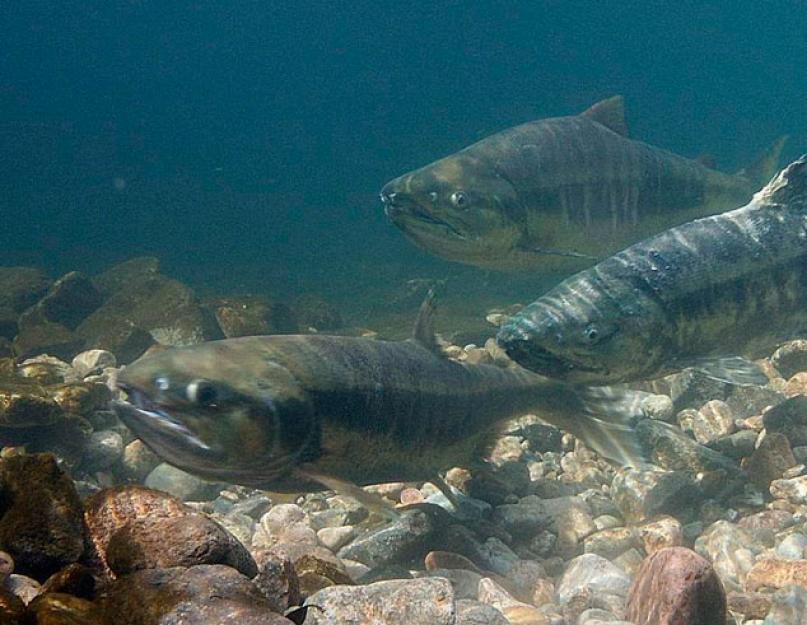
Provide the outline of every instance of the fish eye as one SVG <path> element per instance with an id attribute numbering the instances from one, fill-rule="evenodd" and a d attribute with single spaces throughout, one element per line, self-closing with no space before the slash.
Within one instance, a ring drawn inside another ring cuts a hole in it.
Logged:
<path id="1" fill-rule="evenodd" d="M 218 392 L 215 386 L 207 380 L 201 379 L 190 381 L 186 388 L 186 393 L 187 399 L 191 402 L 201 406 L 208 406 L 214 404 L 218 397 Z"/>
<path id="2" fill-rule="evenodd" d="M 596 343 L 600 336 L 600 332 L 596 325 L 591 324 L 585 328 L 584 333 L 586 340 L 590 343 Z"/>
<path id="3" fill-rule="evenodd" d="M 432 202 L 436 202 L 438 198 L 438 193 L 433 191 L 429 193 L 429 197 Z"/>
<path id="4" fill-rule="evenodd" d="M 451 202 L 458 208 L 466 208 L 469 202 L 468 198 L 465 193 L 461 191 L 457 191 L 452 193 L 450 197 Z"/>
<path id="5" fill-rule="evenodd" d="M 157 390 L 162 391 L 167 391 L 170 387 L 170 382 L 168 378 L 164 376 L 159 376 L 154 381 L 154 385 Z"/>

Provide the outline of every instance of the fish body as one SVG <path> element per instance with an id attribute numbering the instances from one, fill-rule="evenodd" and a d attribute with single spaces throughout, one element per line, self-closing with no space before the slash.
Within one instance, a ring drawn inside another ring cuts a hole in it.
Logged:
<path id="1" fill-rule="evenodd" d="M 744 207 L 677 226 L 630 247 L 564 281 L 511 318 L 500 330 L 497 339 L 509 356 L 526 368 L 554 378 L 585 384 L 608 384 L 654 378 L 691 366 L 711 367 L 727 357 L 768 355 L 778 343 L 807 330 L 807 155 L 785 168 Z"/>
<path id="2" fill-rule="evenodd" d="M 438 351 L 430 331 L 430 305 L 424 304 L 416 329 L 416 339 L 392 343 L 361 338 L 316 335 L 244 337 L 167 350 L 143 358 L 123 369 L 117 381 L 132 403 L 116 402 L 117 415 L 150 447 L 168 462 L 199 476 L 281 491 L 334 479 L 359 485 L 394 480 L 431 479 L 440 471 L 481 458 L 491 442 L 497 422 L 533 410 L 573 431 L 584 424 L 592 403 L 578 390 L 518 368 L 506 369 L 490 365 L 475 365 L 446 359 Z M 629 428 L 615 433 L 616 440 L 632 436 Z"/>
<path id="3" fill-rule="evenodd" d="M 448 260 L 499 270 L 539 269 L 549 271 L 577 271 L 635 241 L 691 219 L 742 205 L 774 173 L 784 139 L 780 139 L 755 165 L 742 175 L 726 175 L 701 163 L 627 137 L 622 98 L 618 96 L 596 104 L 581 115 L 542 119 L 499 132 L 447 157 L 386 183 L 380 194 L 387 216 L 412 242 L 428 252 Z"/>

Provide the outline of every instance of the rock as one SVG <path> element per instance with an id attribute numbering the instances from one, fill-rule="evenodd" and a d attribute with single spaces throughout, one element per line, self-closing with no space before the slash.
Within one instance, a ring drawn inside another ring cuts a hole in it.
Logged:
<path id="1" fill-rule="evenodd" d="M 14 571 L 14 562 L 12 556 L 4 551 L 0 551 L 0 586 L 2 586 L 5 581 Z"/>
<path id="2" fill-rule="evenodd" d="M 587 537 L 584 541 L 584 552 L 597 554 L 611 560 L 631 548 L 638 544 L 638 536 L 633 528 L 620 527 L 616 528 L 608 529 L 598 531 Z"/>
<path id="3" fill-rule="evenodd" d="M 741 529 L 752 530 L 763 528 L 777 531 L 791 527 L 794 523 L 793 514 L 785 510 L 764 510 L 760 512 L 746 516 L 739 520 L 738 525 Z"/>
<path id="4" fill-rule="evenodd" d="M 683 536 L 682 527 L 679 521 L 673 517 L 668 516 L 659 518 L 641 525 L 638 529 L 640 538 L 644 545 L 645 552 L 650 555 L 660 550 L 665 548 L 681 546 L 683 541 Z"/>
<path id="5" fill-rule="evenodd" d="M 520 614 L 519 618 L 523 619 L 529 614 L 534 617 L 535 615 L 530 613 L 535 610 L 533 607 L 513 597 L 507 590 L 490 578 L 485 577 L 480 579 L 478 586 L 478 600 L 485 604 L 490 605 L 503 613 L 510 622 L 514 610 L 520 610 Z"/>
<path id="6" fill-rule="evenodd" d="M 93 278 L 94 285 L 104 296 L 108 296 L 117 291 L 123 290 L 133 284 L 137 284 L 148 280 L 159 274 L 160 266 L 159 260 L 155 257 L 144 257 L 133 258 L 115 265 Z"/>
<path id="7" fill-rule="evenodd" d="M 742 590 L 746 575 L 754 563 L 755 553 L 761 550 L 755 546 L 755 542 L 749 532 L 726 521 L 716 521 L 695 541 L 695 551 L 710 561 L 728 590 Z"/>
<path id="8" fill-rule="evenodd" d="M 319 609 L 308 609 L 305 625 L 344 625 L 348 623 L 367 623 L 374 622 L 387 624 L 426 625 L 455 625 L 456 609 L 452 587 L 447 580 L 438 578 L 421 578 L 412 580 L 394 580 L 377 582 L 366 586 L 335 586 L 323 589 L 308 598 L 305 604 Z"/>
<path id="9" fill-rule="evenodd" d="M 356 529 L 352 526 L 345 526 L 341 527 L 327 527 L 320 529 L 317 533 L 317 537 L 320 543 L 327 548 L 333 551 L 338 551 L 338 549 L 350 542 L 356 535 Z"/>
<path id="10" fill-rule="evenodd" d="M 795 504 L 803 504 L 807 503 L 807 474 L 802 476 L 786 479 L 779 479 L 775 480 L 770 483 L 770 491 L 772 496 L 777 499 L 785 499 Z"/>
<path id="11" fill-rule="evenodd" d="M 563 605 L 571 602 L 574 598 L 582 593 L 603 593 L 626 597 L 630 585 L 630 578 L 620 569 L 604 558 L 595 554 L 584 554 L 571 560 L 557 587 L 557 595 L 559 603 Z"/>
<path id="12" fill-rule="evenodd" d="M 650 395 L 642 400 L 641 405 L 641 409 L 644 415 L 648 418 L 654 419 L 666 422 L 672 422 L 675 417 L 675 412 L 672 400 L 668 395 Z"/>
<path id="13" fill-rule="evenodd" d="M 192 509 L 170 495 L 138 485 L 131 485 L 105 489 L 89 497 L 85 503 L 84 517 L 88 530 L 89 539 L 92 544 L 93 557 L 104 572 L 110 573 L 106 563 L 106 554 L 110 540 L 115 533 L 142 519 L 147 518 L 151 520 L 175 518 L 195 513 Z"/>
<path id="14" fill-rule="evenodd" d="M 70 365 L 62 360 L 58 358 L 45 354 L 26 359 L 17 367 L 17 374 L 22 377 L 26 378 L 43 385 L 59 384 L 65 382 L 66 377 L 70 371 Z"/>
<path id="15" fill-rule="evenodd" d="M 705 445 L 717 440 L 733 433 L 734 429 L 734 416 L 729 406 L 725 402 L 718 400 L 712 400 L 703 405 L 698 411 L 693 420 L 693 431 L 696 441 L 701 444 Z"/>
<path id="16" fill-rule="evenodd" d="M 794 585 L 782 589 L 773 594 L 771 598 L 771 608 L 762 624 L 763 625 L 803 625 L 807 620 L 807 589 Z"/>
<path id="17" fill-rule="evenodd" d="M 807 371 L 797 373 L 787 380 L 783 390 L 784 394 L 789 398 L 802 396 L 807 396 Z"/>
<path id="18" fill-rule="evenodd" d="M 54 456 L 46 454 L 16 456 L 0 459 L 0 544 L 13 558 L 18 571 L 43 580 L 61 568 L 78 560 L 84 550 L 85 530 L 82 513 L 82 505 L 71 479 L 58 468 Z"/>
<path id="19" fill-rule="evenodd" d="M 81 380 L 88 376 L 102 373 L 104 369 L 117 367 L 117 363 L 115 355 L 109 351 L 98 349 L 92 349 L 80 353 L 74 357 L 71 364 L 72 370 L 71 374 L 76 380 Z"/>
<path id="20" fill-rule="evenodd" d="M 66 593 L 78 597 L 91 600 L 95 597 L 96 581 L 90 570 L 84 565 L 77 563 L 73 563 L 50 576 L 42 585 L 41 590 L 41 594 L 52 593 Z"/>
<path id="21" fill-rule="evenodd" d="M 319 331 L 328 331 L 337 330 L 343 327 L 343 320 L 340 313 L 336 308 L 319 296 L 314 294 L 303 294 L 295 299 L 293 306 L 297 319 L 301 327 L 305 329 L 309 328 L 313 328 Z"/>
<path id="22" fill-rule="evenodd" d="M 627 522 L 638 523 L 658 514 L 680 515 L 698 501 L 693 495 L 697 488 L 689 476 L 681 472 L 650 471 L 629 468 L 618 470 L 612 484 L 612 497 L 622 516 Z"/>
<path id="23" fill-rule="evenodd" d="M 23 446 L 28 453 L 33 454 L 44 452 L 54 456 L 60 469 L 70 470 L 76 467 L 80 461 L 87 438 L 92 428 L 86 420 L 79 416 L 66 414 L 62 419 L 50 425 L 33 427 L 0 429 L 0 446 Z"/>
<path id="24" fill-rule="evenodd" d="M 423 509 L 403 511 L 398 519 L 393 522 L 359 537 L 338 552 L 339 557 L 357 561 L 372 568 L 401 561 L 426 545 L 427 540 L 437 528 L 436 518 L 430 505 L 425 503 Z"/>
<path id="25" fill-rule="evenodd" d="M 510 625 L 510 621 L 499 611 L 493 607 L 474 600 L 465 599 L 456 601 L 456 618 L 455 625 Z"/>
<path id="26" fill-rule="evenodd" d="M 140 354 L 135 352 L 147 342 L 143 338 L 143 332 L 151 334 L 154 340 L 166 345 L 186 345 L 224 337 L 212 314 L 200 305 L 191 289 L 179 282 L 156 273 L 146 272 L 109 293 L 105 303 L 82 322 L 76 329 L 76 334 L 84 339 L 86 348 L 96 348 L 105 349 L 116 354 L 119 361 L 126 362 Z M 134 332 L 135 327 L 142 332 Z"/>
<path id="27" fill-rule="evenodd" d="M 494 508 L 491 518 L 492 522 L 500 526 L 515 537 L 528 539 L 547 527 L 552 523 L 553 519 L 545 509 L 542 501 L 534 496 L 529 496 L 522 499 L 519 503 L 501 505 Z"/>
<path id="28" fill-rule="evenodd" d="M 218 485 L 204 480 L 166 463 L 161 463 L 152 470 L 144 481 L 146 487 L 168 493 L 184 501 L 204 499 L 208 496 L 213 495 L 220 490 Z"/>
<path id="29" fill-rule="evenodd" d="M 756 441 L 758 436 L 756 432 L 752 430 L 741 430 L 732 434 L 714 441 L 710 445 L 711 449 L 730 458 L 737 460 L 749 456 L 754 452 Z"/>
<path id="30" fill-rule="evenodd" d="M 807 340 L 801 339 L 789 341 L 778 348 L 771 357 L 771 363 L 780 373 L 786 379 L 791 377 L 799 372 L 807 371 Z"/>
<path id="31" fill-rule="evenodd" d="M 63 419 L 63 411 L 59 405 L 44 388 L 38 385 L 19 378 L 0 378 L 0 427 L 23 428 L 44 426 L 53 424 Z"/>
<path id="32" fill-rule="evenodd" d="M 521 559 L 515 562 L 508 571 L 506 576 L 507 586 L 516 598 L 527 603 L 541 604 L 535 602 L 536 595 L 540 598 L 544 596 L 548 589 L 552 588 L 546 597 L 549 601 L 554 595 L 554 586 L 543 566 L 536 560 Z"/>
<path id="33" fill-rule="evenodd" d="M 76 382 L 74 383 L 56 385 L 50 388 L 53 398 L 65 412 L 84 416 L 99 410 L 107 409 L 111 395 L 109 388 L 104 384 L 89 382 Z"/>
<path id="34" fill-rule="evenodd" d="M 726 595 L 719 578 L 709 562 L 694 552 L 684 547 L 672 547 L 660 550 L 647 558 L 642 565 L 630 590 L 626 610 L 626 618 L 636 625 L 713 625 L 726 623 Z"/>
<path id="35" fill-rule="evenodd" d="M 36 580 L 25 575 L 14 573 L 9 576 L 5 583 L 5 588 L 12 592 L 16 596 L 25 604 L 30 603 L 41 591 L 41 584 Z"/>
<path id="36" fill-rule="evenodd" d="M 106 553 L 107 564 L 116 575 L 124 575 L 138 570 L 155 568 L 186 567 L 204 564 L 224 564 L 232 567 L 251 578 L 257 574 L 256 564 L 249 553 L 238 540 L 217 523 L 200 514 L 189 513 L 183 516 L 168 518 L 146 518 L 134 519 L 110 535 Z"/>
<path id="37" fill-rule="evenodd" d="M 252 581 L 264 597 L 268 600 L 273 611 L 283 613 L 292 606 L 299 605 L 301 600 L 299 579 L 289 556 L 279 549 L 273 550 L 260 550 L 255 552 L 254 557 L 258 570 L 257 574 Z"/>
<path id="38" fill-rule="evenodd" d="M 58 324 L 72 331 L 76 329 L 80 322 L 99 307 L 103 301 L 103 297 L 88 277 L 78 272 L 70 272 L 53 283 L 45 294 L 34 307 L 25 313 L 27 315 L 33 312 L 46 321 L 52 323 Z"/>
<path id="39" fill-rule="evenodd" d="M 0 623 L 7 625 L 23 625 L 26 609 L 25 603 L 12 592 L 8 589 L 0 586 Z"/>
<path id="40" fill-rule="evenodd" d="M 5 308 L 14 313 L 20 313 L 34 304 L 44 295 L 51 283 L 50 279 L 39 269 L 23 267 L 0 267 L 0 308 Z"/>
<path id="41" fill-rule="evenodd" d="M 45 353 L 62 358 L 70 358 L 83 347 L 84 343 L 83 339 L 67 328 L 59 324 L 47 321 L 37 314 L 35 308 L 19 318 L 18 332 L 13 341 L 14 352 L 22 358 Z"/>
<path id="42" fill-rule="evenodd" d="M 105 625 L 105 620 L 96 605 L 87 600 L 63 593 L 51 592 L 38 595 L 28 606 L 28 614 L 37 625 Z"/>
<path id="43" fill-rule="evenodd" d="M 123 453 L 123 440 L 120 434 L 111 430 L 102 430 L 97 432 L 93 432 L 90 436 L 84 451 L 83 465 L 89 471 L 101 471 L 107 469 L 119 460 Z"/>
<path id="44" fill-rule="evenodd" d="M 771 604 L 771 594 L 755 593 L 729 592 L 727 598 L 727 606 L 730 611 L 744 616 L 746 621 L 750 619 L 763 619 L 769 611 Z"/>
<path id="45" fill-rule="evenodd" d="M 781 478 L 784 471 L 797 464 L 788 440 L 782 433 L 772 432 L 765 436 L 759 446 L 751 455 L 746 466 L 746 469 L 754 485 L 766 492 L 770 487 L 772 482 Z"/>
<path id="46" fill-rule="evenodd" d="M 807 445 L 807 396 L 799 395 L 780 403 L 763 414 L 764 427 L 768 433 L 779 432 L 786 436 L 791 446 L 798 446 Z"/>
<path id="47" fill-rule="evenodd" d="M 286 305 L 256 296 L 242 296 L 225 298 L 206 302 L 206 306 L 212 311 L 225 337 L 230 338 L 244 336 L 293 333 L 298 332 L 298 326 L 293 313 Z"/>
<path id="48" fill-rule="evenodd" d="M 200 565 L 188 568 L 148 569 L 135 572 L 117 579 L 97 602 L 106 618 L 116 625 L 153 625 L 175 623 L 185 625 L 209 625 L 213 623 L 238 623 L 242 625 L 291 625 L 291 621 L 272 612 L 272 606 L 251 581 L 230 567 L 221 565 Z"/>
<path id="49" fill-rule="evenodd" d="M 134 481 L 142 482 L 153 469 L 160 464 L 160 460 L 158 456 L 151 451 L 140 439 L 135 439 L 123 448 L 122 464 L 127 476 L 131 477 Z"/>
<path id="50" fill-rule="evenodd" d="M 754 592 L 762 588 L 778 589 L 793 584 L 807 587 L 807 560 L 785 560 L 770 558 L 758 560 L 748 572 L 745 582 L 746 590 Z"/>
<path id="51" fill-rule="evenodd" d="M 798 560 L 804 558 L 804 551 L 807 546 L 807 535 L 800 533 L 792 533 L 783 538 L 776 547 L 775 554 L 780 558 L 785 559 Z"/>
<path id="52" fill-rule="evenodd" d="M 561 497 L 544 500 L 543 502 L 546 512 L 552 520 L 552 529 L 558 538 L 555 547 L 556 553 L 562 557 L 567 559 L 582 552 L 582 541 L 597 530 L 587 504 L 580 497 Z"/>

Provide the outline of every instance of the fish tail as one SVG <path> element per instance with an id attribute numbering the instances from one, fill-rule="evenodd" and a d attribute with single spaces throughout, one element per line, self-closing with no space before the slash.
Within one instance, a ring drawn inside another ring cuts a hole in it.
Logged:
<path id="1" fill-rule="evenodd" d="M 756 161 L 749 166 L 739 171 L 737 175 L 745 178 L 751 182 L 755 188 L 760 188 L 769 182 L 773 175 L 778 171 L 781 154 L 784 146 L 788 138 L 788 135 L 783 135 L 776 140 Z"/>
<path id="2" fill-rule="evenodd" d="M 758 203 L 784 206 L 789 209 L 802 210 L 807 209 L 807 154 L 805 154 L 778 173 L 753 199 Z"/>
<path id="3" fill-rule="evenodd" d="M 649 464 L 650 452 L 637 432 L 636 425 L 644 416 L 641 406 L 642 400 L 650 394 L 621 387 L 582 387 L 574 390 L 579 400 L 581 409 L 572 421 L 561 424 L 562 428 L 567 429 L 588 447 L 602 456 L 622 466 L 640 467 Z"/>

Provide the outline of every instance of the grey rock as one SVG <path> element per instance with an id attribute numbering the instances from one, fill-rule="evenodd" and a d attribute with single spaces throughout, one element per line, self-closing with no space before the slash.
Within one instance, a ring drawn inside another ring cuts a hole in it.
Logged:
<path id="1" fill-rule="evenodd" d="M 72 369 L 71 373 L 74 378 L 80 380 L 90 375 L 100 374 L 104 369 L 117 366 L 115 355 L 109 351 L 96 349 L 92 349 L 77 354 L 73 359 L 71 365 Z"/>
<path id="2" fill-rule="evenodd" d="M 510 621 L 507 620 L 502 613 L 493 607 L 474 600 L 464 599 L 456 601 L 456 612 L 457 610 L 455 625 L 510 625 Z"/>
<path id="3" fill-rule="evenodd" d="M 747 471 L 753 483 L 762 490 L 768 490 L 772 482 L 781 478 L 786 470 L 796 465 L 796 461 L 787 438 L 783 434 L 776 432 L 770 432 L 764 437 L 758 447 L 751 455 L 746 466 Z"/>
<path id="4" fill-rule="evenodd" d="M 697 496 L 693 497 L 693 493 L 697 493 L 697 487 L 687 474 L 680 472 L 668 472 L 653 470 L 628 469 L 619 470 L 612 483 L 612 497 L 623 518 L 630 523 L 638 523 L 659 514 L 669 514 L 673 516 L 679 516 L 697 503 Z"/>
<path id="5" fill-rule="evenodd" d="M 629 549 L 640 546 L 639 538 L 634 528 L 620 527 L 597 531 L 584 539 L 584 552 L 597 554 L 606 558 L 612 560 Z"/>
<path id="6" fill-rule="evenodd" d="M 775 592 L 772 597 L 772 606 L 763 622 L 763 625 L 805 625 L 807 622 L 807 589 L 794 585 L 790 585 Z"/>
<path id="7" fill-rule="evenodd" d="M 795 504 L 803 504 L 807 503 L 807 475 L 803 475 L 795 478 L 774 480 L 770 485 L 770 492 L 773 497 L 779 499 L 785 499 Z"/>
<path id="8" fill-rule="evenodd" d="M 585 554 L 575 558 L 570 562 L 557 587 L 557 594 L 558 600 L 561 605 L 567 604 L 582 593 L 599 593 L 612 594 L 622 597 L 626 597 L 631 583 L 629 576 L 616 566 L 604 558 L 595 554 Z"/>
<path id="9" fill-rule="evenodd" d="M 122 436 L 117 432 L 109 430 L 102 430 L 92 433 L 89 437 L 84 451 L 83 466 L 89 471 L 101 471 L 107 469 L 119 460 L 123 454 L 124 449 Z"/>
<path id="10" fill-rule="evenodd" d="M 219 487 L 211 482 L 207 482 L 166 463 L 161 463 L 150 472 L 144 482 L 145 486 L 168 493 L 184 501 L 191 500 L 204 499 L 218 491 Z"/>
<path id="11" fill-rule="evenodd" d="M 533 495 L 522 499 L 519 503 L 501 505 L 494 508 L 491 518 L 492 522 L 497 524 L 515 537 L 528 539 L 547 527 L 552 523 L 552 517 L 547 513 L 541 500 Z"/>
<path id="12" fill-rule="evenodd" d="M 762 416 L 765 428 L 768 433 L 779 432 L 786 436 L 792 447 L 807 445 L 807 395 L 798 395 L 776 405 Z"/>
<path id="13" fill-rule="evenodd" d="M 479 583 L 483 575 L 475 571 L 460 569 L 435 569 L 428 572 L 430 577 L 435 577 L 448 579 L 451 583 L 454 590 L 455 597 L 458 599 L 477 599 Z"/>
<path id="14" fill-rule="evenodd" d="M 126 445 L 123 451 L 122 464 L 126 476 L 131 478 L 141 483 L 160 463 L 159 457 L 155 454 L 139 439 L 135 439 Z"/>
<path id="15" fill-rule="evenodd" d="M 757 433 L 752 430 L 741 430 L 732 434 L 716 440 L 709 445 L 711 449 L 728 457 L 737 460 L 752 454 L 755 448 L 755 444 L 757 439 Z"/>
<path id="16" fill-rule="evenodd" d="M 377 582 L 366 586 L 332 586 L 319 591 L 308 598 L 304 605 L 315 606 L 307 611 L 305 625 L 341 625 L 376 622 L 388 625 L 456 625 L 456 606 L 451 585 L 447 580 L 439 578 L 421 578 L 412 580 L 394 580 Z"/>
<path id="17" fill-rule="evenodd" d="M 786 559 L 795 560 L 803 559 L 805 547 L 807 547 L 807 535 L 800 533 L 792 533 L 783 538 L 780 543 L 776 546 L 775 552 L 778 557 Z"/>
<path id="18" fill-rule="evenodd" d="M 803 371 L 807 371 L 807 340 L 803 339 L 798 339 L 786 343 L 777 349 L 771 357 L 771 363 L 781 374 L 786 380 L 797 373 Z"/>
<path id="19" fill-rule="evenodd" d="M 553 523 L 551 528 L 558 538 L 555 549 L 560 557 L 569 558 L 582 552 L 582 540 L 597 530 L 588 506 L 581 497 L 561 497 L 544 500 L 544 506 L 547 513 L 551 518 Z"/>
<path id="20" fill-rule="evenodd" d="M 720 577 L 727 590 L 743 591 L 743 583 L 748 572 L 754 564 L 756 554 L 763 550 L 762 546 L 756 545 L 751 533 L 727 521 L 717 521 L 707 528 L 699 538 L 695 541 L 694 548 L 696 552 L 710 561 Z"/>
<path id="21" fill-rule="evenodd" d="M 667 422 L 672 422 L 675 417 L 675 409 L 671 398 L 666 395 L 650 395 L 642 400 L 641 405 L 641 410 L 646 417 Z"/>

